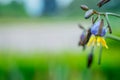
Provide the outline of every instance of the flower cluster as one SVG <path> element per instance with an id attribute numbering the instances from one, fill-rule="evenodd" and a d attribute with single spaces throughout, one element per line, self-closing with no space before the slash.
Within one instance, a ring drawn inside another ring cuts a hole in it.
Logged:
<path id="1" fill-rule="evenodd" d="M 100 46 L 101 49 L 100 50 L 99 63 L 100 65 L 101 56 L 102 50 L 101 52 L 102 48 L 103 47 L 104 47 L 108 49 L 108 48 L 107 44 L 105 40 L 108 31 L 111 35 L 112 33 L 112 31 L 109 20 L 108 15 L 119 17 L 120 17 L 120 15 L 114 13 L 110 13 L 106 12 L 105 13 L 101 12 L 99 12 L 93 9 L 89 9 L 86 5 L 81 5 L 81 7 L 80 5 L 81 9 L 85 11 L 85 19 L 87 19 L 91 18 L 92 24 L 92 26 L 87 29 L 86 29 L 81 25 L 79 23 L 79 27 L 84 30 L 83 31 L 83 32 L 80 37 L 79 45 L 83 46 L 83 50 L 84 48 L 85 50 L 86 46 L 92 46 L 91 52 L 90 53 L 88 57 L 88 66 L 89 68 L 93 60 L 93 52 L 95 51 L 93 51 L 95 46 Z M 111 0 L 100 0 L 100 2 L 98 2 L 97 6 L 100 7 L 101 7 L 105 4 Z M 97 18 L 96 16 L 97 14 Z M 104 17 L 101 17 L 102 16 Z"/>

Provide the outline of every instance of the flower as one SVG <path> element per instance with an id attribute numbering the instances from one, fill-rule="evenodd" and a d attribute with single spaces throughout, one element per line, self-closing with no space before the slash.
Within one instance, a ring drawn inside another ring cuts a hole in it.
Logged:
<path id="1" fill-rule="evenodd" d="M 104 27 L 101 25 L 103 24 L 103 20 L 100 20 L 98 21 L 94 24 L 93 25 L 91 28 L 91 33 L 95 35 L 98 35 L 99 30 L 100 32 L 100 27 L 102 26 L 101 32 L 99 36 L 104 36 L 105 35 L 107 31 L 105 27 Z"/>
<path id="2" fill-rule="evenodd" d="M 80 37 L 79 45 L 80 45 L 84 46 L 86 44 L 84 43 L 86 34 L 85 31 L 83 31 Z"/>
<path id="3" fill-rule="evenodd" d="M 84 30 L 81 35 L 80 38 L 79 45 L 85 46 L 88 42 L 91 36 L 91 29 L 89 28 L 88 30 Z"/>
<path id="4" fill-rule="evenodd" d="M 87 42 L 87 46 L 93 45 L 93 46 L 97 44 L 97 46 L 101 46 L 99 45 L 102 44 L 102 46 L 106 47 L 108 50 L 108 47 L 104 38 L 99 36 L 96 36 L 92 35 L 88 43 Z"/>
<path id="5" fill-rule="evenodd" d="M 105 27 L 103 27 L 104 25 L 103 20 L 104 19 L 100 20 L 93 24 L 92 28 L 91 26 L 91 32 L 92 34 L 91 39 L 90 37 L 88 44 L 87 42 L 87 46 L 93 45 L 94 46 L 95 45 L 100 46 L 101 43 L 102 45 L 103 46 L 107 48 L 108 48 L 108 47 L 104 38 L 105 35 L 107 31 Z"/>

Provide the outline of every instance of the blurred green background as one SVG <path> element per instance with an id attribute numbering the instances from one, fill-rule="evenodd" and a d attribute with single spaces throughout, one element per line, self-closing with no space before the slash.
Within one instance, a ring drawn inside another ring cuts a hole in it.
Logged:
<path id="1" fill-rule="evenodd" d="M 107 12 L 106 11 L 120 14 L 120 0 L 112 0 L 107 4 L 105 4 L 102 8 L 98 8 L 96 5 L 98 1 L 99 0 L 0 0 L 0 80 L 120 80 L 120 49 L 120 41 L 110 39 L 106 39 L 109 49 L 103 49 L 103 51 L 101 65 L 98 65 L 98 59 L 99 47 L 95 48 L 94 55 L 93 63 L 91 67 L 92 68 L 87 68 L 87 59 L 90 51 L 89 47 L 86 51 L 82 51 L 82 48 L 78 46 L 78 43 L 80 35 L 82 31 L 78 27 L 79 23 L 85 26 L 85 27 L 89 27 L 91 26 L 90 19 L 85 21 L 84 16 L 84 11 L 81 10 L 80 7 L 81 4 L 85 4 L 89 6 L 89 8 L 93 8 L 99 11 Z M 120 26 L 120 19 L 112 16 L 110 16 L 110 20 L 111 26 L 113 30 L 113 35 L 120 36 L 119 29 L 120 29 L 119 24 Z"/>

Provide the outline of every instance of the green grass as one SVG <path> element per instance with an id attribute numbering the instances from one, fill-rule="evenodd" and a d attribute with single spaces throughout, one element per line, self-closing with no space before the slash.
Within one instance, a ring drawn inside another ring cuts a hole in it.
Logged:
<path id="1" fill-rule="evenodd" d="M 59 55 L 48 55 L 48 52 L 37 52 L 32 54 L 34 55 L 28 56 L 23 55 L 19 55 L 17 54 L 22 54 L 24 53 L 16 52 L 9 52 L 1 51 L 0 60 L 0 74 L 2 77 L 6 77 L 7 76 L 3 74 L 8 74 L 9 70 L 10 72 L 11 68 L 13 68 L 12 70 L 16 69 L 16 66 L 22 74 L 23 75 L 24 75 L 25 80 L 32 80 L 32 79 L 37 72 L 38 70 L 38 74 L 41 75 L 38 77 L 40 80 L 44 79 L 43 78 L 46 80 L 50 80 L 45 78 L 48 77 L 49 69 L 52 69 L 53 72 L 58 70 L 57 69 L 59 67 L 62 69 L 60 70 L 64 75 L 64 71 L 65 73 L 68 68 L 68 75 L 70 72 L 71 76 L 68 76 L 72 78 L 73 76 L 75 79 L 75 74 L 81 74 L 78 76 L 76 76 L 77 80 L 80 79 L 79 76 L 82 76 L 82 80 L 85 80 L 86 77 L 88 77 L 87 80 L 90 76 L 90 80 L 95 80 L 99 78 L 103 80 L 114 80 L 115 79 L 119 80 L 120 65 L 119 61 L 120 57 L 119 50 L 119 43 L 116 41 L 107 40 L 109 44 L 109 49 L 104 49 L 103 52 L 101 65 L 98 65 L 98 50 L 95 50 L 94 56 L 94 60 L 92 65 L 91 68 L 88 69 L 86 65 L 87 65 L 87 53 L 90 51 L 83 52 L 82 54 L 78 52 L 74 52 L 64 51 Z M 63 76 L 59 74 L 61 72 L 58 71 L 58 76 Z M 40 79 L 40 76 L 41 76 L 42 79 Z M 54 75 L 56 75 L 55 72 Z M 43 74 L 44 76 L 44 77 L 42 76 Z M 70 80 L 72 79 L 67 79 Z M 27 54 L 29 54 L 28 52 Z M 13 74 L 15 74 L 14 72 Z M 111 78 L 112 75 L 112 79 Z"/>

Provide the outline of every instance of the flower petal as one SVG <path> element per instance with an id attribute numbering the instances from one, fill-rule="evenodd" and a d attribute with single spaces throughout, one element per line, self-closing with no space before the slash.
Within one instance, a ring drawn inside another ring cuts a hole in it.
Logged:
<path id="1" fill-rule="evenodd" d="M 100 42 L 101 40 L 102 45 L 108 49 L 108 47 L 104 38 L 101 37 L 100 40 L 101 38 Z"/>
<path id="2" fill-rule="evenodd" d="M 97 41 L 97 37 L 95 37 L 93 41 L 93 47 L 95 45 Z"/>
<path id="3" fill-rule="evenodd" d="M 94 41 L 95 37 L 96 36 L 92 35 L 88 43 L 87 42 L 87 46 L 90 46 Z"/>
<path id="4" fill-rule="evenodd" d="M 95 22 L 91 28 L 91 33 L 95 35 L 99 34 L 98 33 L 99 27 L 101 23 L 101 20 L 100 20 L 96 22 Z"/>
<path id="5" fill-rule="evenodd" d="M 101 36 L 105 36 L 105 35 L 107 31 L 108 30 L 104 27 L 102 30 Z"/>
<path id="6" fill-rule="evenodd" d="M 101 37 L 97 37 L 97 46 L 100 46 L 101 41 Z"/>

